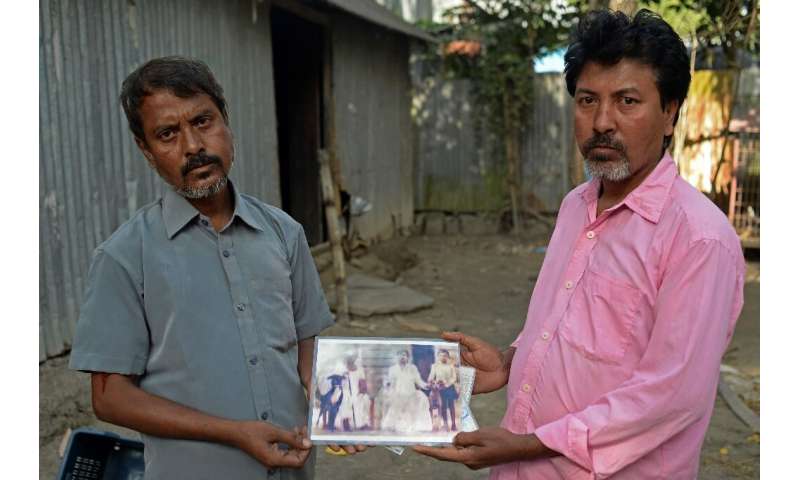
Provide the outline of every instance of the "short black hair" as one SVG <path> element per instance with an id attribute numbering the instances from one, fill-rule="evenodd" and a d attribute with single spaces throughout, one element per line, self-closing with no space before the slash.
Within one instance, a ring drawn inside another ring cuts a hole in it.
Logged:
<path id="1" fill-rule="evenodd" d="M 689 54 L 686 47 L 677 33 L 658 14 L 646 9 L 639 10 L 632 18 L 622 12 L 605 9 L 590 11 L 581 19 L 574 31 L 564 58 L 565 62 L 564 74 L 569 94 L 574 97 L 578 77 L 586 64 L 592 62 L 607 66 L 614 65 L 624 58 L 636 60 L 653 68 L 656 74 L 656 81 L 662 108 L 672 101 L 677 101 L 677 110 L 673 125 L 677 124 L 680 109 L 687 95 L 691 79 Z M 664 142 L 664 150 L 669 144 L 672 136 L 666 136 Z"/>
<path id="2" fill-rule="evenodd" d="M 187 98 L 200 94 L 207 94 L 213 101 L 221 113 L 226 124 L 228 123 L 228 114 L 222 87 L 217 82 L 208 66 L 200 60 L 178 56 L 168 56 L 150 60 L 131 73 L 123 82 L 120 95 L 120 102 L 128 120 L 129 127 L 134 136 L 144 142 L 145 138 L 140 112 L 140 108 L 144 98 L 161 89 L 167 89 L 176 96 L 183 98 Z"/>

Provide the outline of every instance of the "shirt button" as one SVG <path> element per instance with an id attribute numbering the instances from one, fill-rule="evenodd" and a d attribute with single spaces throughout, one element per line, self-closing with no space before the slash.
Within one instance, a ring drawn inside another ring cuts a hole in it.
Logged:
<path id="1" fill-rule="evenodd" d="M 256 357 L 251 357 L 249 361 L 250 364 L 252 365 L 256 365 L 258 362 L 258 358 Z"/>
<path id="2" fill-rule="evenodd" d="M 544 332 L 541 334 L 541 338 L 544 340 L 548 340 L 549 338 L 550 337 L 548 332 Z"/>
<path id="3" fill-rule="evenodd" d="M 527 393 L 528 392 L 529 392 L 531 388 L 529 384 L 524 384 L 522 387 L 522 391 Z"/>
<path id="4" fill-rule="evenodd" d="M 228 250 L 224 250 L 222 253 L 225 258 L 226 256 L 226 258 L 230 256 L 230 252 Z"/>
<path id="5" fill-rule="evenodd" d="M 566 289 L 571 289 L 573 286 L 573 282 L 571 281 L 566 281 L 565 286 Z"/>
<path id="6" fill-rule="evenodd" d="M 270 417 L 269 416 L 268 412 L 262 412 L 260 416 L 260 417 L 262 420 L 266 420 Z"/>
<path id="7" fill-rule="evenodd" d="M 273 476 L 277 473 L 277 469 L 273 468 L 269 468 L 267 471 L 267 472 L 269 476 Z"/>
<path id="8" fill-rule="evenodd" d="M 593 231 L 589 231 L 588 233 L 587 231 L 586 237 L 589 239 L 593 239 L 595 237 L 595 233 Z"/>
<path id="9" fill-rule="evenodd" d="M 208 226 L 209 224 L 209 222 L 207 220 L 203 219 L 202 218 L 201 222 L 204 226 Z"/>
<path id="10" fill-rule="evenodd" d="M 244 311 L 245 309 L 245 305 L 240 303 L 240 304 L 237 305 L 236 308 L 238 311 Z"/>

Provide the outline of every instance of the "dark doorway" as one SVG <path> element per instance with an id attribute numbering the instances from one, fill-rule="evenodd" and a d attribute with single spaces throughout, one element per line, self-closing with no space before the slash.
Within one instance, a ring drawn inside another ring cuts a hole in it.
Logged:
<path id="1" fill-rule="evenodd" d="M 317 152 L 322 142 L 322 114 L 323 60 L 324 44 L 323 27 L 279 8 L 272 8 L 271 14 L 272 42 L 278 140 L 282 208 L 304 227 L 309 245 L 316 245 L 326 240 L 323 228 L 322 203 Z"/>

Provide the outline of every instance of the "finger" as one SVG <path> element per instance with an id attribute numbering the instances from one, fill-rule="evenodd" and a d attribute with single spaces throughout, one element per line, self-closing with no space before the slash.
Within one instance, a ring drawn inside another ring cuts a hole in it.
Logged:
<path id="1" fill-rule="evenodd" d="M 416 445 L 411 448 L 416 452 L 439 460 L 453 462 L 463 463 L 465 459 L 466 451 L 465 449 L 457 449 L 454 447 L 433 447 Z"/>
<path id="2" fill-rule="evenodd" d="M 344 445 L 343 447 L 346 452 L 351 455 L 356 453 L 356 448 L 352 445 Z"/>
<path id="3" fill-rule="evenodd" d="M 364 445 L 355 445 L 355 449 L 359 452 L 363 452 L 367 450 L 368 448 L 368 446 Z"/>
<path id="4" fill-rule="evenodd" d="M 311 450 L 301 450 L 291 449 L 293 450 L 289 450 L 290 454 L 298 459 L 301 463 L 301 465 L 303 464 L 311 453 Z"/>
<path id="5" fill-rule="evenodd" d="M 271 461 L 272 466 L 279 467 L 298 468 L 303 466 L 310 452 L 309 450 L 291 450 L 287 451 L 279 451 Z"/>
<path id="6" fill-rule="evenodd" d="M 286 430 L 281 429 L 276 427 L 274 433 L 274 439 L 281 443 L 284 443 L 292 447 L 305 450 L 310 449 L 312 445 L 310 440 L 294 433 Z"/>
<path id="7" fill-rule="evenodd" d="M 440 335 L 442 339 L 448 340 L 451 341 L 460 341 L 460 337 L 464 335 L 460 332 L 448 331 L 443 331 Z"/>
<path id="8" fill-rule="evenodd" d="M 328 444 L 327 447 L 334 452 L 339 452 L 340 448 L 340 446 L 335 444 Z"/>
<path id="9" fill-rule="evenodd" d="M 441 336 L 444 339 L 451 341 L 457 342 L 466 347 L 468 351 L 472 351 L 478 349 L 482 345 L 483 341 L 475 337 L 458 332 L 443 332 Z"/>
<path id="10" fill-rule="evenodd" d="M 453 440 L 453 445 L 460 447 L 466 447 L 476 445 L 483 445 L 483 436 L 479 429 L 478 431 L 468 432 L 461 432 L 456 435 Z"/>
<path id="11" fill-rule="evenodd" d="M 440 334 L 441 338 L 448 341 L 461 343 L 462 340 L 464 336 L 465 335 L 459 332 L 453 332 L 445 331 Z"/>

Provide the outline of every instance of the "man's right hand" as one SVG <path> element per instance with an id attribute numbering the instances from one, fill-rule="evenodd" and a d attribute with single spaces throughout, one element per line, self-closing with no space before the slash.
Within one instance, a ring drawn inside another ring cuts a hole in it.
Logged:
<path id="1" fill-rule="evenodd" d="M 139 388 L 137 377 L 112 373 L 92 372 L 92 401 L 94 412 L 99 419 L 157 437 L 204 441 L 225 444 L 242 450 L 266 466 L 273 467 L 299 468 L 305 463 L 311 451 L 311 443 L 304 428 L 297 428 L 292 432 L 262 421 L 236 421 L 208 414 L 145 391 Z M 288 449 L 279 448 L 279 444 L 288 445 Z"/>
<path id="2" fill-rule="evenodd" d="M 236 439 L 233 443 L 236 447 L 245 452 L 267 467 L 299 468 L 303 466 L 311 451 L 312 444 L 305 434 L 305 427 L 291 432 L 262 421 L 245 421 L 238 422 Z M 279 444 L 288 444 L 289 449 L 279 448 Z"/>
<path id="3" fill-rule="evenodd" d="M 474 394 L 493 392 L 505 386 L 508 380 L 510 365 L 510 361 L 504 357 L 503 353 L 492 345 L 478 338 L 457 332 L 443 332 L 441 337 L 446 340 L 461 344 L 460 352 L 462 364 L 475 368 L 476 374 L 473 390 Z"/>

